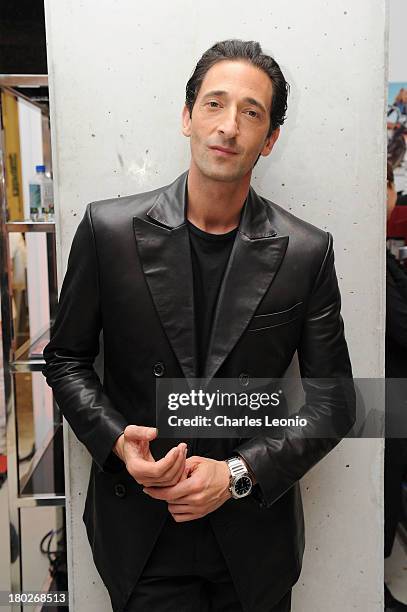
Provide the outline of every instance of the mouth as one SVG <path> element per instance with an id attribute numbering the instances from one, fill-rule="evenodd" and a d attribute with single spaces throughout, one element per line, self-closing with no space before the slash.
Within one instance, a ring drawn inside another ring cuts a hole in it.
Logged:
<path id="1" fill-rule="evenodd" d="M 218 154 L 222 156 L 232 156 L 237 154 L 237 152 L 227 148 L 218 146 L 212 146 L 214 147 L 209 147 L 211 150 Z"/>

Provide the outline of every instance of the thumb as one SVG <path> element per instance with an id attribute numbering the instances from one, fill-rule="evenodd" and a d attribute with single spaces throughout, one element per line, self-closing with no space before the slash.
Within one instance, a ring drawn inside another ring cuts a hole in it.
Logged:
<path id="1" fill-rule="evenodd" d="M 154 439 L 157 435 L 157 429 L 152 427 L 141 426 L 135 425 L 128 425 L 124 431 L 126 439 L 130 441 L 149 441 Z"/>
<path id="2" fill-rule="evenodd" d="M 186 466 L 192 470 L 193 469 L 203 462 L 204 458 L 203 458 L 199 456 L 192 456 L 188 458 L 187 458 L 185 462 Z"/>

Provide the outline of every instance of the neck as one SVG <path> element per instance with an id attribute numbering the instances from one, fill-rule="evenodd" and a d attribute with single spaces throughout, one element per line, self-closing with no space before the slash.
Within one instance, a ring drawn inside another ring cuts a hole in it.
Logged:
<path id="1" fill-rule="evenodd" d="M 192 162 L 188 174 L 188 196 L 187 217 L 189 221 L 204 231 L 217 234 L 225 233 L 238 226 L 242 208 L 247 197 L 250 185 L 251 171 L 237 182 L 224 182 L 208 178 L 198 171 Z"/>

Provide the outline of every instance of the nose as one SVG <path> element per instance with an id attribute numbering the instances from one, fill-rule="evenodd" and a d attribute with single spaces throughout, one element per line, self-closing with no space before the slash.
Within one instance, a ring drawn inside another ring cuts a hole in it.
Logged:
<path id="1" fill-rule="evenodd" d="M 228 109 L 230 110 L 225 110 L 221 117 L 220 123 L 218 127 L 218 132 L 228 139 L 233 138 L 237 135 L 239 130 L 238 126 L 237 117 L 237 109 Z"/>

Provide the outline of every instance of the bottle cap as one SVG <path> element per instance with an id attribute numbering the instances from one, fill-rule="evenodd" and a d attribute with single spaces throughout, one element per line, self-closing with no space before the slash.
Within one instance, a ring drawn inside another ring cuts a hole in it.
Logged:
<path id="1" fill-rule="evenodd" d="M 39 173 L 45 173 L 45 165 L 36 165 L 36 172 Z"/>

